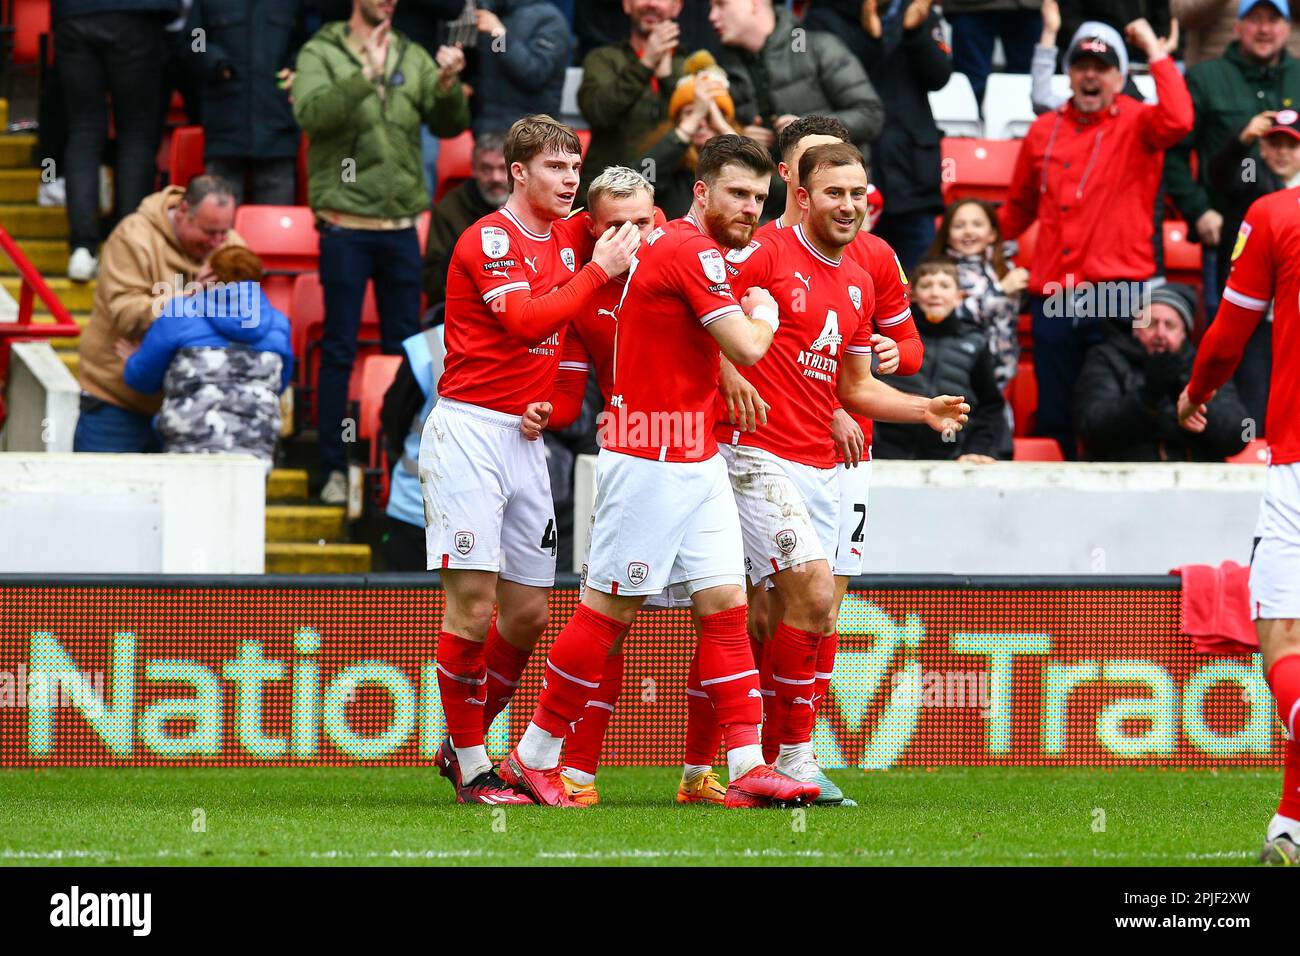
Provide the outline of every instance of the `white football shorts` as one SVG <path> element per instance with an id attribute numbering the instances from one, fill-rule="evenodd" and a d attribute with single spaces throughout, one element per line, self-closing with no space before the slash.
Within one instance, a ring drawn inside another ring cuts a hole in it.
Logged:
<path id="1" fill-rule="evenodd" d="M 520 430 L 521 417 L 443 398 L 434 407 L 424 425 L 419 456 L 419 474 L 425 510 L 427 569 L 472 569 L 498 572 L 502 579 L 526 585 L 550 588 L 554 583 L 558 535 L 543 442 L 526 440 Z"/>

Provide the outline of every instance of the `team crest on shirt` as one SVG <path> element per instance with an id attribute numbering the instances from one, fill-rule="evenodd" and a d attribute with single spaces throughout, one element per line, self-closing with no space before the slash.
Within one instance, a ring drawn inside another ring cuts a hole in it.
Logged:
<path id="1" fill-rule="evenodd" d="M 740 249 L 732 249 L 727 252 L 725 256 L 725 260 L 730 263 L 739 264 L 746 261 L 761 244 L 755 240 L 751 240 L 748 245 Z"/>
<path id="2" fill-rule="evenodd" d="M 862 296 L 861 289 L 856 286 L 850 285 L 847 289 L 850 299 L 855 309 L 860 310 L 862 307 Z"/>
<path id="3" fill-rule="evenodd" d="M 1250 224 L 1243 222 L 1240 227 L 1235 242 L 1231 256 L 1231 261 L 1236 261 L 1243 252 L 1252 229 Z"/>
<path id="4" fill-rule="evenodd" d="M 634 586 L 639 586 L 647 579 L 649 571 L 648 565 L 642 562 L 630 562 L 627 568 L 627 576 L 630 583 Z"/>
<path id="5" fill-rule="evenodd" d="M 565 247 L 561 251 L 561 259 L 564 265 L 573 273 L 576 269 L 576 257 L 573 249 Z"/>
<path id="6" fill-rule="evenodd" d="M 722 255 L 718 249 L 710 249 L 697 253 L 705 276 L 713 283 L 718 284 L 724 283 L 727 279 L 726 266 Z"/>
<path id="7" fill-rule="evenodd" d="M 483 253 L 491 259 L 500 259 L 509 251 L 509 235 L 503 228 L 495 226 L 486 226 L 481 228 L 481 246 Z"/>
<path id="8" fill-rule="evenodd" d="M 469 531 L 458 531 L 454 536 L 453 543 L 457 552 L 462 555 L 467 555 L 473 548 L 475 541 L 475 535 Z"/>
<path id="9" fill-rule="evenodd" d="M 774 540 L 777 546 L 783 554 L 788 555 L 793 552 L 797 544 L 797 534 L 791 529 L 786 529 L 777 533 Z"/>

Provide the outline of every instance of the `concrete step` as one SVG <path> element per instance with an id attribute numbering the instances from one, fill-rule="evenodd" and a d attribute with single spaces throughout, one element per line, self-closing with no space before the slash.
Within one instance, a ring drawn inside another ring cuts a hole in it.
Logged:
<path id="1" fill-rule="evenodd" d="M 72 312 L 89 314 L 92 309 L 96 283 L 94 279 L 87 282 L 74 282 L 66 278 L 46 276 L 44 280 L 63 305 Z M 22 282 L 20 278 L 15 276 L 6 276 L 0 282 L 12 297 L 18 299 Z M 34 310 L 37 315 L 48 314 L 48 310 L 38 297 L 34 302 Z"/>
<path id="2" fill-rule="evenodd" d="M 0 169 L 0 202 L 15 203 L 35 203 L 40 183 L 40 170 L 33 168 L 24 168 L 20 169 Z"/>
<path id="3" fill-rule="evenodd" d="M 38 271 L 43 275 L 66 275 L 69 253 L 66 241 L 55 239 L 32 239 L 19 242 L 22 250 Z M 17 268 L 9 259 L 7 255 L 0 254 L 0 275 L 13 276 L 18 274 Z"/>
<path id="4" fill-rule="evenodd" d="M 308 471 L 299 469 L 274 469 L 268 478 L 267 489 L 267 500 L 273 502 L 306 502 L 308 494 Z"/>
<path id="5" fill-rule="evenodd" d="M 66 210 L 62 207 L 45 207 L 24 203 L 0 203 L 0 224 L 13 236 L 21 241 L 29 239 L 66 239 L 68 232 Z"/>
<path id="6" fill-rule="evenodd" d="M 266 525 L 265 534 L 267 542 L 335 542 L 343 536 L 346 510 L 340 506 L 312 505 L 267 505 L 266 510 Z"/>
<path id="7" fill-rule="evenodd" d="M 269 574 L 323 574 L 368 573 L 371 569 L 371 550 L 367 544 L 331 544 L 283 543 L 267 542 L 265 554 L 265 571 Z"/>
<path id="8" fill-rule="evenodd" d="M 9 119 L 9 104 L 7 98 L 0 98 L 0 130 L 7 127 Z"/>
<path id="9" fill-rule="evenodd" d="M 15 134 L 13 135 L 0 135 L 0 168 L 11 169 L 31 167 L 34 162 L 37 143 L 37 137 L 33 134 Z"/>

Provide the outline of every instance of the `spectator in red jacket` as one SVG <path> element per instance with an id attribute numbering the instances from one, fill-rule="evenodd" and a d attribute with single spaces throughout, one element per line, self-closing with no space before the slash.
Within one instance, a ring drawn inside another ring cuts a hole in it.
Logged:
<path id="1" fill-rule="evenodd" d="M 1064 105 L 1037 118 L 1022 144 L 1007 201 L 998 215 L 1006 238 L 1017 238 L 1036 220 L 1040 230 L 1028 286 L 1039 397 L 1037 433 L 1057 439 L 1068 458 L 1076 455 L 1071 410 L 1072 395 L 1087 348 L 1101 341 L 1107 320 L 1129 321 L 1145 285 L 1157 272 L 1153 245 L 1155 201 L 1166 152 L 1194 127 L 1190 93 L 1169 54 L 1171 44 L 1157 36 L 1144 18 L 1126 26 L 1127 41 L 1145 51 L 1157 89 L 1158 104 L 1146 104 L 1119 94 L 1124 82 L 1118 51 L 1103 37 L 1086 38 L 1072 47 L 1068 68 L 1073 96 Z"/>

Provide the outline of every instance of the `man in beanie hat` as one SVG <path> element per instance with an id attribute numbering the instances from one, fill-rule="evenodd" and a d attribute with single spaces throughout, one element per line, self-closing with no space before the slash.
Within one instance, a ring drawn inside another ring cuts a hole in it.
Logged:
<path id="1" fill-rule="evenodd" d="M 1166 284 L 1150 290 L 1147 303 L 1135 315 L 1130 330 L 1117 323 L 1108 323 L 1106 341 L 1089 351 L 1076 386 L 1074 409 L 1076 429 L 1084 445 L 1087 461 L 1221 461 L 1244 448 L 1243 423 L 1248 414 L 1231 383 L 1225 385 L 1208 405 L 1206 429 L 1196 434 L 1185 430 L 1178 425 L 1176 400 L 1190 372 L 1196 354 L 1190 340 L 1197 303 L 1195 290 L 1184 284 Z"/>

